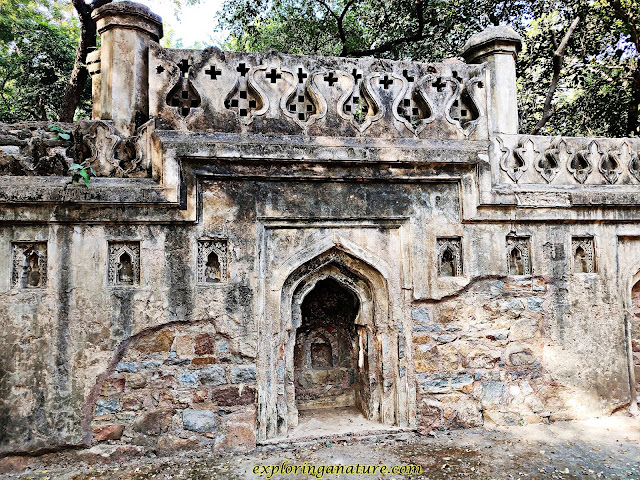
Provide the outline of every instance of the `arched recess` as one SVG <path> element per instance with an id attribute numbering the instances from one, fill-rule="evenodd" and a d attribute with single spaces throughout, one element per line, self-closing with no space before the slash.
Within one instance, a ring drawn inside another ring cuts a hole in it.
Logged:
<path id="1" fill-rule="evenodd" d="M 366 400 L 366 413 L 369 419 L 390 425 L 407 424 L 409 416 L 408 385 L 405 367 L 400 375 L 400 363 L 404 361 L 406 340 L 401 329 L 393 324 L 401 323 L 401 319 L 393 319 L 388 282 L 376 267 L 335 245 L 291 270 L 282 285 L 277 299 L 279 319 L 278 325 L 271 324 L 272 332 L 260 331 L 261 336 L 271 334 L 270 353 L 265 355 L 268 365 L 263 365 L 270 373 L 259 380 L 258 390 L 266 393 L 258 397 L 258 436 L 262 439 L 283 435 L 298 424 L 298 411 L 296 405 L 294 353 L 297 329 L 302 323 L 301 306 L 307 294 L 313 290 L 320 281 L 330 279 L 340 284 L 357 296 L 359 308 L 355 323 L 358 329 L 361 352 L 366 352 L 368 371 L 368 396 Z M 399 342 L 403 342 L 403 348 L 398 348 Z"/>
<path id="2" fill-rule="evenodd" d="M 627 335 L 627 347 L 628 353 L 631 406 L 630 410 L 635 413 L 638 413 L 640 405 L 640 263 L 636 263 L 631 268 L 626 287 L 627 292 L 626 297 L 626 311 L 625 328 Z"/>

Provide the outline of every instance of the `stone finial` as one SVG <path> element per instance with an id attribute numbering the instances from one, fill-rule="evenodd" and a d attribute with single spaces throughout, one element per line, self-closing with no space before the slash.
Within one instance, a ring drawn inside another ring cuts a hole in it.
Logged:
<path id="1" fill-rule="evenodd" d="M 112 28 L 121 27 L 137 30 L 149 34 L 154 41 L 159 41 L 163 36 L 162 18 L 151 11 L 148 7 L 134 2 L 126 1 L 119 1 L 121 2 L 112 3 L 105 5 L 95 10 L 92 14 L 92 18 L 97 25 L 98 33 L 102 36 L 104 32 Z"/>
<path id="2" fill-rule="evenodd" d="M 149 95 L 148 68 L 150 43 L 159 41 L 163 34 L 161 18 L 149 10 L 146 6 L 127 1 L 106 4 L 93 12 L 92 19 L 96 22 L 97 30 L 101 37 L 101 45 L 99 57 L 100 69 L 99 77 L 92 77 L 94 82 L 94 119 L 112 120 L 117 132 L 125 137 L 134 135 L 137 127 L 146 122 L 149 116 Z M 95 104 L 99 97 L 99 106 Z M 98 60 L 92 56 L 94 62 Z"/>
<path id="3" fill-rule="evenodd" d="M 484 30 L 473 35 L 464 45 L 462 55 L 468 63 L 480 63 L 485 61 L 486 57 L 493 54 L 511 54 L 516 59 L 518 53 L 522 48 L 522 40 L 519 34 L 510 26 L 490 26 Z"/>
<path id="4" fill-rule="evenodd" d="M 468 64 L 487 63 L 489 72 L 488 111 L 488 120 L 490 134 L 502 133 L 507 134 L 518 134 L 518 115 L 516 79 L 516 65 L 517 53 L 522 49 L 522 41 L 520 36 L 511 26 L 492 26 L 472 36 L 465 45 L 462 54 Z"/>

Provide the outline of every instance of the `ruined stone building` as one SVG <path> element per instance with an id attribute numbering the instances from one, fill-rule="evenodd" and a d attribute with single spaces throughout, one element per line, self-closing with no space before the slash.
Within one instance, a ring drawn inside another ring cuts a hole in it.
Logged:
<path id="1" fill-rule="evenodd" d="M 391 431 L 522 424 L 607 415 L 622 408 L 635 413 L 640 372 L 640 323 L 632 298 L 640 296 L 640 140 L 530 136 L 518 133 L 515 62 L 522 42 L 512 28 L 493 27 L 468 39 L 459 59 L 430 64 L 372 59 L 332 58 L 161 48 L 161 19 L 140 5 L 119 1 L 94 12 L 102 47 L 88 59 L 93 83 L 93 119 L 66 126 L 70 138 L 40 124 L 0 125 L 0 454 L 41 451 L 67 446 L 160 450 L 209 446 L 216 451 L 245 451 L 295 433 L 300 421 L 328 408 L 345 409 Z M 89 186 L 72 184 L 68 167 L 84 160 L 97 171 Z"/>

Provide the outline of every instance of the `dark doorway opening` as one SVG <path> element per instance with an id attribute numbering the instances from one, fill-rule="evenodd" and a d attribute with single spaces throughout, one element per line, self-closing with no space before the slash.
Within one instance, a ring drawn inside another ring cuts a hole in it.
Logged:
<path id="1" fill-rule="evenodd" d="M 294 352 L 294 368 L 296 399 L 297 409 L 304 410 L 323 408 L 356 407 L 367 416 L 368 392 L 368 362 L 358 360 L 368 358 L 367 352 L 361 352 L 360 328 L 355 322 L 360 309 L 360 303 L 357 296 L 348 288 L 335 280 L 328 278 L 319 281 L 304 299 L 301 305 L 302 322 L 296 333 L 296 340 Z"/>

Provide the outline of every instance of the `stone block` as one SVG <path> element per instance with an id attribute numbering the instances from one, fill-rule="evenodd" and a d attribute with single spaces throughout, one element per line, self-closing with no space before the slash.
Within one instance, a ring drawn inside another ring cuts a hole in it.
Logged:
<path id="1" fill-rule="evenodd" d="M 95 416 L 99 416 L 113 414 L 121 411 L 120 400 L 117 398 L 107 400 L 103 399 L 97 400 L 95 410 Z"/>
<path id="2" fill-rule="evenodd" d="M 162 366 L 162 362 L 155 360 L 151 360 L 153 361 L 144 361 L 140 363 L 141 368 L 144 369 L 150 370 L 159 368 Z"/>
<path id="3" fill-rule="evenodd" d="M 198 372 L 185 371 L 180 375 L 178 379 L 181 385 L 189 387 L 194 387 L 198 386 Z"/>
<path id="4" fill-rule="evenodd" d="M 435 378 L 432 376 L 426 376 L 426 379 L 423 375 L 418 375 L 418 383 L 421 393 L 434 394 L 447 393 L 451 391 L 451 387 L 449 379 Z"/>
<path id="5" fill-rule="evenodd" d="M 542 312 L 543 310 L 544 299 L 539 297 L 531 297 L 527 299 L 527 304 L 529 309 L 533 312 Z"/>
<path id="6" fill-rule="evenodd" d="M 217 425 L 216 416 L 213 411 L 207 410 L 187 409 L 183 411 L 182 417 L 184 429 L 200 433 L 210 433 L 215 431 Z"/>
<path id="7" fill-rule="evenodd" d="M 147 435 L 157 435 L 167 432 L 171 424 L 173 416 L 175 412 L 173 409 L 160 409 L 149 412 L 146 412 L 137 417 L 134 423 L 133 427 L 133 431 Z"/>
<path id="8" fill-rule="evenodd" d="M 462 375 L 451 380 L 451 387 L 455 390 L 463 391 L 465 393 L 471 393 L 474 381 L 473 376 L 469 375 Z"/>
<path id="9" fill-rule="evenodd" d="M 138 371 L 138 367 L 137 363 L 133 362 L 119 362 L 116 367 L 116 371 L 121 372 L 134 373 Z"/>
<path id="10" fill-rule="evenodd" d="M 176 336 L 174 344 L 174 350 L 178 356 L 183 357 L 189 356 L 193 355 L 194 351 L 194 347 L 192 337 L 185 335 L 181 336 Z"/>
<path id="11" fill-rule="evenodd" d="M 168 353 L 171 349 L 175 337 L 175 333 L 167 329 L 164 329 L 140 338 L 134 346 L 135 349 L 143 353 Z"/>
<path id="12" fill-rule="evenodd" d="M 489 381 L 483 383 L 482 386 L 481 400 L 483 407 L 487 406 L 505 404 L 507 392 L 505 383 L 499 382 Z"/>
<path id="13" fill-rule="evenodd" d="M 437 335 L 433 336 L 434 340 L 442 344 L 450 343 L 456 340 L 457 339 L 457 335 L 453 334 L 440 334 L 442 335 Z"/>
<path id="14" fill-rule="evenodd" d="M 103 425 L 93 429 L 93 436 L 94 440 L 98 441 L 117 440 L 121 438 L 124 431 L 124 425 Z"/>
<path id="15" fill-rule="evenodd" d="M 525 345 L 515 344 L 510 344 L 507 348 L 505 352 L 505 357 L 507 365 L 514 366 L 525 366 L 534 364 L 536 361 L 536 359 L 532 352 L 531 348 Z"/>
<path id="16" fill-rule="evenodd" d="M 114 377 L 107 379 L 104 383 L 101 391 L 101 395 L 105 396 L 112 395 L 116 393 L 123 393 L 125 386 L 125 379 L 121 377 Z"/>
<path id="17" fill-rule="evenodd" d="M 225 427 L 225 434 L 221 441 L 216 446 L 216 452 L 225 453 L 243 453 L 251 451 L 256 448 L 256 436 L 255 429 L 252 425 L 241 423 L 230 422 Z"/>
<path id="18" fill-rule="evenodd" d="M 238 366 L 233 366 L 231 369 L 231 382 L 236 384 L 241 383 L 251 383 L 256 381 L 256 370 L 255 365 L 242 365 Z"/>
<path id="19" fill-rule="evenodd" d="M 416 307 L 412 309 L 412 318 L 415 323 L 427 324 L 430 323 L 430 317 L 428 307 L 424 306 L 419 306 L 421 307 Z"/>
<path id="20" fill-rule="evenodd" d="M 196 357 L 198 358 L 194 358 L 191 362 L 192 365 L 196 366 L 211 365 L 216 363 L 216 358 L 212 357 Z"/>
<path id="21" fill-rule="evenodd" d="M 203 403 L 208 397 L 209 393 L 205 390 L 201 390 L 194 393 L 192 399 L 193 403 Z"/>
<path id="22" fill-rule="evenodd" d="M 509 331 L 509 340 L 523 340 L 531 338 L 535 336 L 538 331 L 539 325 L 538 319 L 534 318 L 522 318 L 513 322 L 513 323 Z"/>
<path id="23" fill-rule="evenodd" d="M 0 459 L 0 474 L 4 474 L 20 472 L 24 472 L 29 466 L 32 460 L 32 457 L 24 456 L 8 456 Z"/>
<path id="24" fill-rule="evenodd" d="M 493 368 L 500 359 L 500 351 L 494 350 L 484 347 L 479 347 L 474 349 L 467 355 L 463 361 L 463 366 L 466 368 L 474 368 L 472 369 L 484 368 L 488 369 Z"/>
<path id="25" fill-rule="evenodd" d="M 121 405 L 122 409 L 128 411 L 141 409 L 143 405 L 143 401 L 140 397 L 133 395 L 126 395 L 121 398 Z"/>
<path id="26" fill-rule="evenodd" d="M 483 413 L 484 418 L 487 423 L 503 426 L 515 426 L 524 424 L 524 418 L 519 414 L 511 412 L 506 412 L 495 410 L 484 410 Z"/>
<path id="27" fill-rule="evenodd" d="M 256 392 L 254 388 L 248 387 L 241 388 L 234 386 L 230 386 L 212 391 L 212 401 L 220 406 L 252 405 L 255 401 Z"/>
<path id="28" fill-rule="evenodd" d="M 144 374 L 131 374 L 126 377 L 126 386 L 133 389 L 138 389 L 142 388 L 147 385 L 147 380 Z"/>
<path id="29" fill-rule="evenodd" d="M 159 456 L 174 456 L 177 452 L 187 450 L 196 450 L 200 445 L 200 441 L 195 435 L 185 439 L 172 435 L 164 435 L 157 441 L 156 454 Z"/>
<path id="30" fill-rule="evenodd" d="M 218 366 L 213 366 L 204 369 L 198 370 L 197 374 L 201 384 L 208 386 L 218 386 L 223 385 L 227 383 L 225 371 L 224 367 Z"/>
<path id="31" fill-rule="evenodd" d="M 206 355 L 215 353 L 215 339 L 211 334 L 203 333 L 196 336 L 194 340 L 194 350 L 197 355 Z"/>

